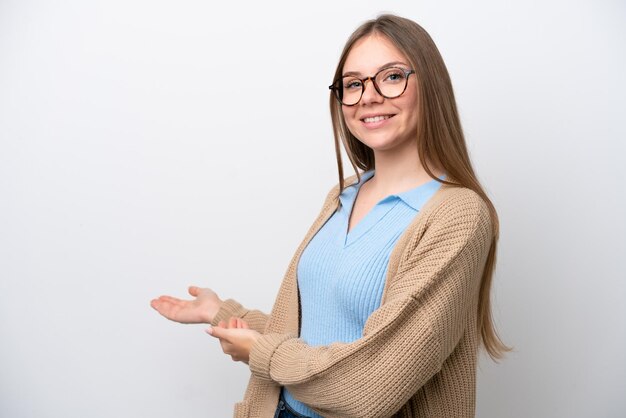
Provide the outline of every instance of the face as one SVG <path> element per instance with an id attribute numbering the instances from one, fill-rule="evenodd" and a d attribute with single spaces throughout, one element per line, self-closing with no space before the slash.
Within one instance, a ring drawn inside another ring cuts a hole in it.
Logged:
<path id="1" fill-rule="evenodd" d="M 347 126 L 351 133 L 363 143 L 375 151 L 387 151 L 413 145 L 416 140 L 417 121 L 417 95 L 415 74 L 411 74 L 408 78 L 408 84 L 405 91 L 401 96 L 391 99 L 385 98 L 378 93 L 369 79 L 365 83 L 365 90 L 361 99 L 355 106 L 341 106 Z M 381 69 L 391 65 L 405 69 L 411 69 L 408 60 L 385 36 L 373 34 L 356 42 L 348 55 L 343 68 L 342 75 L 351 73 L 360 78 L 373 76 Z"/>

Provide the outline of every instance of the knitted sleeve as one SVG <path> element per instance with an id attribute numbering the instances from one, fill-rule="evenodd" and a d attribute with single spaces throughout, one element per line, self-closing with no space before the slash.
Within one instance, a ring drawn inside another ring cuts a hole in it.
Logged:
<path id="1" fill-rule="evenodd" d="M 237 317 L 241 318 L 247 322 L 251 329 L 255 330 L 260 333 L 263 333 L 269 316 L 261 311 L 259 310 L 253 310 L 247 309 L 233 299 L 227 299 L 222 304 L 210 325 L 216 326 L 221 320 L 228 321 L 230 317 Z"/>
<path id="2" fill-rule="evenodd" d="M 475 193 L 465 190 L 446 199 L 434 209 L 425 225 L 412 236 L 388 289 L 384 304 L 371 314 L 365 325 L 362 337 L 352 343 L 335 343 L 325 346 L 312 347 L 292 335 L 271 333 L 261 336 L 251 349 L 249 364 L 252 374 L 261 379 L 270 380 L 287 387 L 293 395 L 323 416 L 342 417 L 387 417 L 397 411 L 434 375 L 440 370 L 445 360 L 452 352 L 465 331 L 464 322 L 476 306 L 482 273 L 492 238 L 492 231 L 489 213 L 485 204 Z"/>

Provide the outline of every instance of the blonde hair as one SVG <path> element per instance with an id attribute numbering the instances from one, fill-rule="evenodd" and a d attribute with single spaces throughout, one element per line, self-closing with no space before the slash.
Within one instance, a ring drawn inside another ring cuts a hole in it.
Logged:
<path id="1" fill-rule="evenodd" d="M 477 193 L 487 203 L 493 227 L 493 236 L 480 285 L 478 308 L 478 324 L 482 344 L 492 359 L 496 360 L 512 349 L 504 344 L 498 335 L 491 315 L 490 290 L 495 266 L 499 224 L 496 210 L 475 175 L 468 153 L 457 109 L 450 77 L 442 57 L 430 36 L 421 26 L 411 20 L 390 14 L 385 14 L 365 22 L 353 32 L 343 49 L 333 80 L 340 79 L 349 52 L 358 40 L 373 34 L 385 36 L 405 55 L 416 74 L 418 97 L 418 128 L 416 135 L 420 162 L 431 177 L 445 184 L 466 187 Z M 341 105 L 331 92 L 330 105 L 340 186 L 340 191 L 344 189 L 344 177 L 340 146 L 341 142 L 359 179 L 360 175 L 357 168 L 366 171 L 374 168 L 374 151 L 358 140 L 348 129 L 342 111 Z M 443 169 L 447 173 L 446 181 L 437 179 L 428 163 Z"/>

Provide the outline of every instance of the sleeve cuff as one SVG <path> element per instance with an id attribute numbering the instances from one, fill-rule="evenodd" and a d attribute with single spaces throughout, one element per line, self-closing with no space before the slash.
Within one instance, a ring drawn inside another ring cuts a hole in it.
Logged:
<path id="1" fill-rule="evenodd" d="M 232 299 L 228 299 L 223 301 L 221 306 L 219 310 L 211 322 L 211 326 L 217 326 L 218 323 L 223 320 L 226 321 L 233 316 L 238 317 L 242 317 L 249 311 L 236 301 Z"/>
<path id="2" fill-rule="evenodd" d="M 251 348 L 249 356 L 249 366 L 252 373 L 257 377 L 264 380 L 271 380 L 270 369 L 272 357 L 274 353 L 283 342 L 290 339 L 297 338 L 297 336 L 293 334 L 281 334 L 271 333 L 260 336 Z"/>

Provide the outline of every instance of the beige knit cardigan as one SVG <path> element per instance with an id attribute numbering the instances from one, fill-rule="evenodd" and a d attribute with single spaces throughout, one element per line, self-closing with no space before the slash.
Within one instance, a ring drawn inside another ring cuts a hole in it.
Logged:
<path id="1" fill-rule="evenodd" d="M 249 363 L 251 375 L 243 401 L 235 404 L 234 418 L 273 418 L 281 386 L 286 386 L 294 396 L 321 415 L 328 418 L 383 417 L 417 417 L 440 418 L 473 417 L 475 413 L 475 385 L 478 341 L 477 310 L 480 283 L 493 232 L 487 205 L 476 193 L 466 188 L 443 185 L 425 205 L 399 239 L 391 253 L 381 305 L 366 321 L 362 337 L 351 343 L 338 342 L 325 346 L 309 346 L 299 338 L 300 308 L 296 274 L 299 258 L 309 241 L 339 206 L 337 185 L 329 192 L 321 211 L 294 255 L 285 275 L 270 315 L 247 309 L 233 299 L 225 300 L 213 321 L 213 325 L 232 316 L 241 317 L 262 334 L 251 349 Z M 356 175 L 345 180 L 347 185 L 356 182 Z"/>

